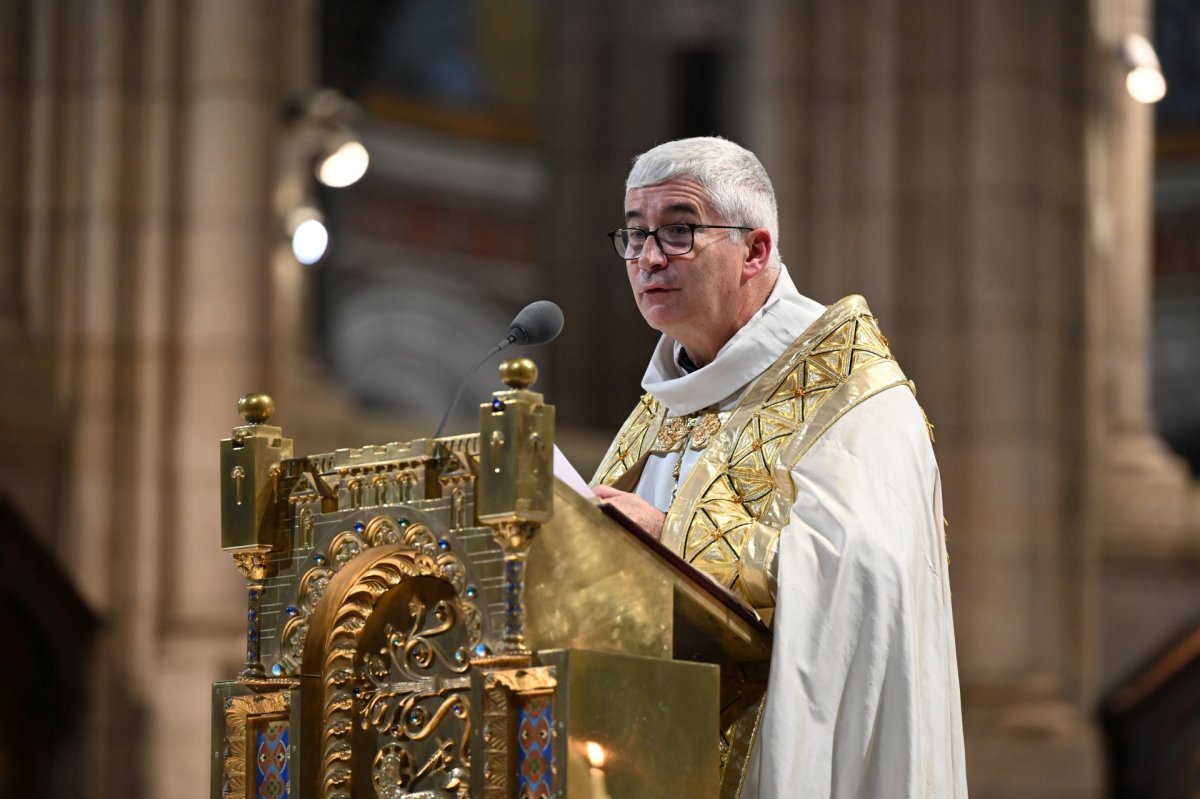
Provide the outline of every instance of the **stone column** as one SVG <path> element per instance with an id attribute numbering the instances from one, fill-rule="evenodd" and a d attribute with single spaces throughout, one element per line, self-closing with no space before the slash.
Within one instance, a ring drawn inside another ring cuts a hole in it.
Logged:
<path id="1" fill-rule="evenodd" d="M 1090 387 L 1094 399 L 1091 434 L 1095 457 L 1096 522 L 1103 532 L 1105 551 L 1117 556 L 1167 557 L 1200 551 L 1200 493 L 1186 466 L 1158 437 L 1152 417 L 1150 396 L 1151 246 L 1153 159 L 1153 108 L 1134 102 L 1124 87 L 1125 70 L 1119 55 L 1123 37 L 1134 32 L 1150 37 L 1148 0 L 1092 1 L 1091 21 L 1093 113 L 1088 117 L 1087 138 L 1088 215 L 1092 234 L 1087 241 L 1088 279 L 1087 286 Z"/>
<path id="2" fill-rule="evenodd" d="M 866 0 L 839 4 L 760 0 L 748 35 L 763 55 L 753 85 L 756 147 L 773 174 L 781 200 L 782 252 L 800 289 L 826 303 L 852 292 L 866 295 L 938 432 L 936 449 L 944 480 L 960 669 L 967 715 L 968 766 L 973 796 L 1096 796 L 1101 788 L 1100 754 L 1090 722 L 1095 655 L 1095 531 L 1088 523 L 1084 448 L 1087 432 L 1086 242 L 1096 229 L 1085 213 L 1084 134 L 1088 116 L 1089 8 L 1086 4 Z"/>
<path id="3" fill-rule="evenodd" d="M 147 768 L 148 796 L 186 796 L 209 780 L 210 683 L 236 675 L 245 647 L 244 586 L 233 564 L 219 548 L 218 442 L 238 420 L 234 409 L 237 397 L 251 390 L 271 390 L 278 377 L 272 356 L 277 350 L 277 307 L 294 308 L 301 285 L 279 285 L 272 256 L 283 235 L 271 204 L 279 152 L 284 134 L 284 103 L 310 85 L 308 33 L 314 11 L 311 3 L 274 0 L 249 4 L 235 0 L 206 0 L 191 4 L 178 18 L 185 52 L 178 59 L 177 201 L 181 221 L 169 266 L 172 276 L 168 345 L 173 355 L 166 377 L 171 394 L 164 423 L 169 456 L 164 466 L 174 496 L 161 557 L 162 603 L 159 617 L 158 670 L 151 700 L 153 744 L 145 749 L 146 764 L 174 763 L 173 769 Z M 283 332 L 288 346 L 298 344 L 290 330 Z"/>
<path id="4" fill-rule="evenodd" d="M 101 619 L 104 632 L 95 650 L 78 657 L 92 684 L 82 772 L 89 796 L 193 797 L 208 783 L 210 683 L 236 674 L 244 641 L 241 579 L 219 547 L 218 441 L 238 420 L 233 406 L 241 392 L 268 387 L 275 292 L 268 258 L 279 234 L 270 204 L 284 101 L 308 81 L 310 3 L 163 0 L 24 2 L 0 2 L 0 176 L 8 189 L 0 200 L 0 244 L 5 244 L 0 330 L 5 378 L 19 378 L 1 402 L 5 487 Z"/>

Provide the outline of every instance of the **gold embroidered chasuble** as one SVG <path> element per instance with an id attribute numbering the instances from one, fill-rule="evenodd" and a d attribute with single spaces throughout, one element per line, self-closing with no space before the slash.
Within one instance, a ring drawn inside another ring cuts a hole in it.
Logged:
<path id="1" fill-rule="evenodd" d="M 662 541 L 677 554 L 743 598 L 770 624 L 775 605 L 774 564 L 781 530 L 796 498 L 790 473 L 807 451 L 838 419 L 867 398 L 900 384 L 912 387 L 893 358 L 887 341 L 863 299 L 855 294 L 830 306 L 757 378 L 731 411 L 706 410 L 682 416 L 668 416 L 668 409 L 650 394 L 644 395 L 619 432 L 592 481 L 634 492 L 648 456 L 677 452 L 675 492 L 664 522 Z M 761 718 L 766 680 L 765 664 L 746 664 L 722 675 L 722 798 L 740 796 L 745 769 Z M 702 453 L 681 484 L 679 471 L 687 447 Z"/>
<path id="2" fill-rule="evenodd" d="M 772 565 L 780 530 L 787 521 L 795 496 L 789 472 L 817 440 L 840 417 L 867 398 L 896 385 L 909 384 L 890 352 L 888 343 L 862 297 L 853 295 L 830 306 L 754 383 L 731 412 L 704 411 L 686 416 L 667 417 L 668 409 L 650 395 L 644 395 L 616 437 L 593 481 L 633 491 L 646 458 L 655 453 L 681 452 L 685 446 L 704 451 L 677 491 L 665 519 L 662 541 L 677 554 L 741 596 L 769 620 L 774 601 Z"/>

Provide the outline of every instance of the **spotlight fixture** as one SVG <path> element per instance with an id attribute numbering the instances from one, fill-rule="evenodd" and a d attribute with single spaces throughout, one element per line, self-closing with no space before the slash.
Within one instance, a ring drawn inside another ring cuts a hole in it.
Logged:
<path id="1" fill-rule="evenodd" d="M 330 243 L 330 235 L 318 206 L 313 178 L 331 188 L 347 187 L 362 178 L 369 165 L 369 153 L 352 126 L 359 113 L 357 105 L 334 89 L 317 89 L 297 96 L 282 109 L 287 130 L 278 155 L 280 162 L 274 193 L 274 205 L 283 232 L 286 236 L 293 256 L 301 264 L 312 267 L 326 257 Z"/>
<path id="2" fill-rule="evenodd" d="M 1166 82 L 1157 56 L 1152 44 L 1141 34 L 1128 34 L 1122 41 L 1120 53 L 1122 63 L 1126 70 L 1126 88 L 1131 97 L 1138 102 L 1145 104 L 1154 104 L 1163 98 L 1166 92 Z"/>
<path id="3" fill-rule="evenodd" d="M 369 155 L 363 144 L 356 138 L 350 138 L 334 148 L 318 162 L 315 170 L 317 178 L 324 185 L 335 188 L 346 187 L 358 181 L 366 172 L 369 162 Z"/>
<path id="4" fill-rule="evenodd" d="M 287 227 L 290 236 L 293 255 L 299 263 L 308 266 L 316 264 L 324 255 L 328 246 L 329 236 L 321 214 L 316 208 L 302 207 L 294 212 L 288 220 Z"/>

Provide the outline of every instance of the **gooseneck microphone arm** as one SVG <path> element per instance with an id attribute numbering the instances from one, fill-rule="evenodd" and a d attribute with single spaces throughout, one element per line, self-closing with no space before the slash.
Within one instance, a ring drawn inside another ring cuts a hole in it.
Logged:
<path id="1" fill-rule="evenodd" d="M 447 409 L 433 438 L 440 438 L 448 421 L 464 390 L 470 377 L 490 358 L 511 344 L 533 346 L 547 343 L 557 337 L 563 326 L 563 315 L 561 310 L 555 303 L 545 300 L 541 300 L 529 304 L 519 312 L 512 322 L 507 336 L 470 369 L 460 383 L 454 398 Z"/>
<path id="2" fill-rule="evenodd" d="M 452 401 L 446 411 L 435 433 L 434 438 L 440 438 L 448 421 L 462 394 L 471 376 L 487 361 L 494 355 L 513 342 L 512 338 L 507 338 L 498 344 L 472 367 L 461 381 Z"/>

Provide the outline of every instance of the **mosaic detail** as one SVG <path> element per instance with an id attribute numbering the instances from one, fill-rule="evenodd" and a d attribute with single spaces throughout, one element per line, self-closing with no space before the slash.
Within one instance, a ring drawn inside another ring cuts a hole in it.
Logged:
<path id="1" fill-rule="evenodd" d="M 552 765 L 553 696 L 549 695 L 522 698 L 517 705 L 518 759 L 517 794 L 520 799 L 548 799 L 553 793 Z"/>
<path id="2" fill-rule="evenodd" d="M 500 799 L 553 796 L 555 770 L 553 759 L 553 699 L 557 684 L 553 667 L 535 667 L 486 672 L 483 679 L 482 735 L 483 749 L 482 777 L 483 787 L 482 799 Z M 510 773 L 510 743 L 516 739 L 518 745 L 516 773 Z"/>
<path id="3" fill-rule="evenodd" d="M 289 724 L 287 720 L 261 720 L 255 724 L 256 758 L 255 799 L 288 799 L 289 746 Z"/>
<path id="4" fill-rule="evenodd" d="M 244 799 L 249 796 L 259 797 L 257 779 L 251 780 L 251 774 L 258 774 L 257 752 L 247 752 L 251 740 L 258 741 L 257 733 L 252 739 L 250 732 L 262 724 L 281 721 L 285 724 L 290 708 L 290 695 L 284 691 L 266 694 L 254 694 L 224 698 L 224 733 L 222 747 L 223 762 L 221 796 L 225 799 Z M 256 793 L 248 794 L 248 786 L 254 786 Z M 250 759 L 255 759 L 255 764 L 251 766 Z"/>

